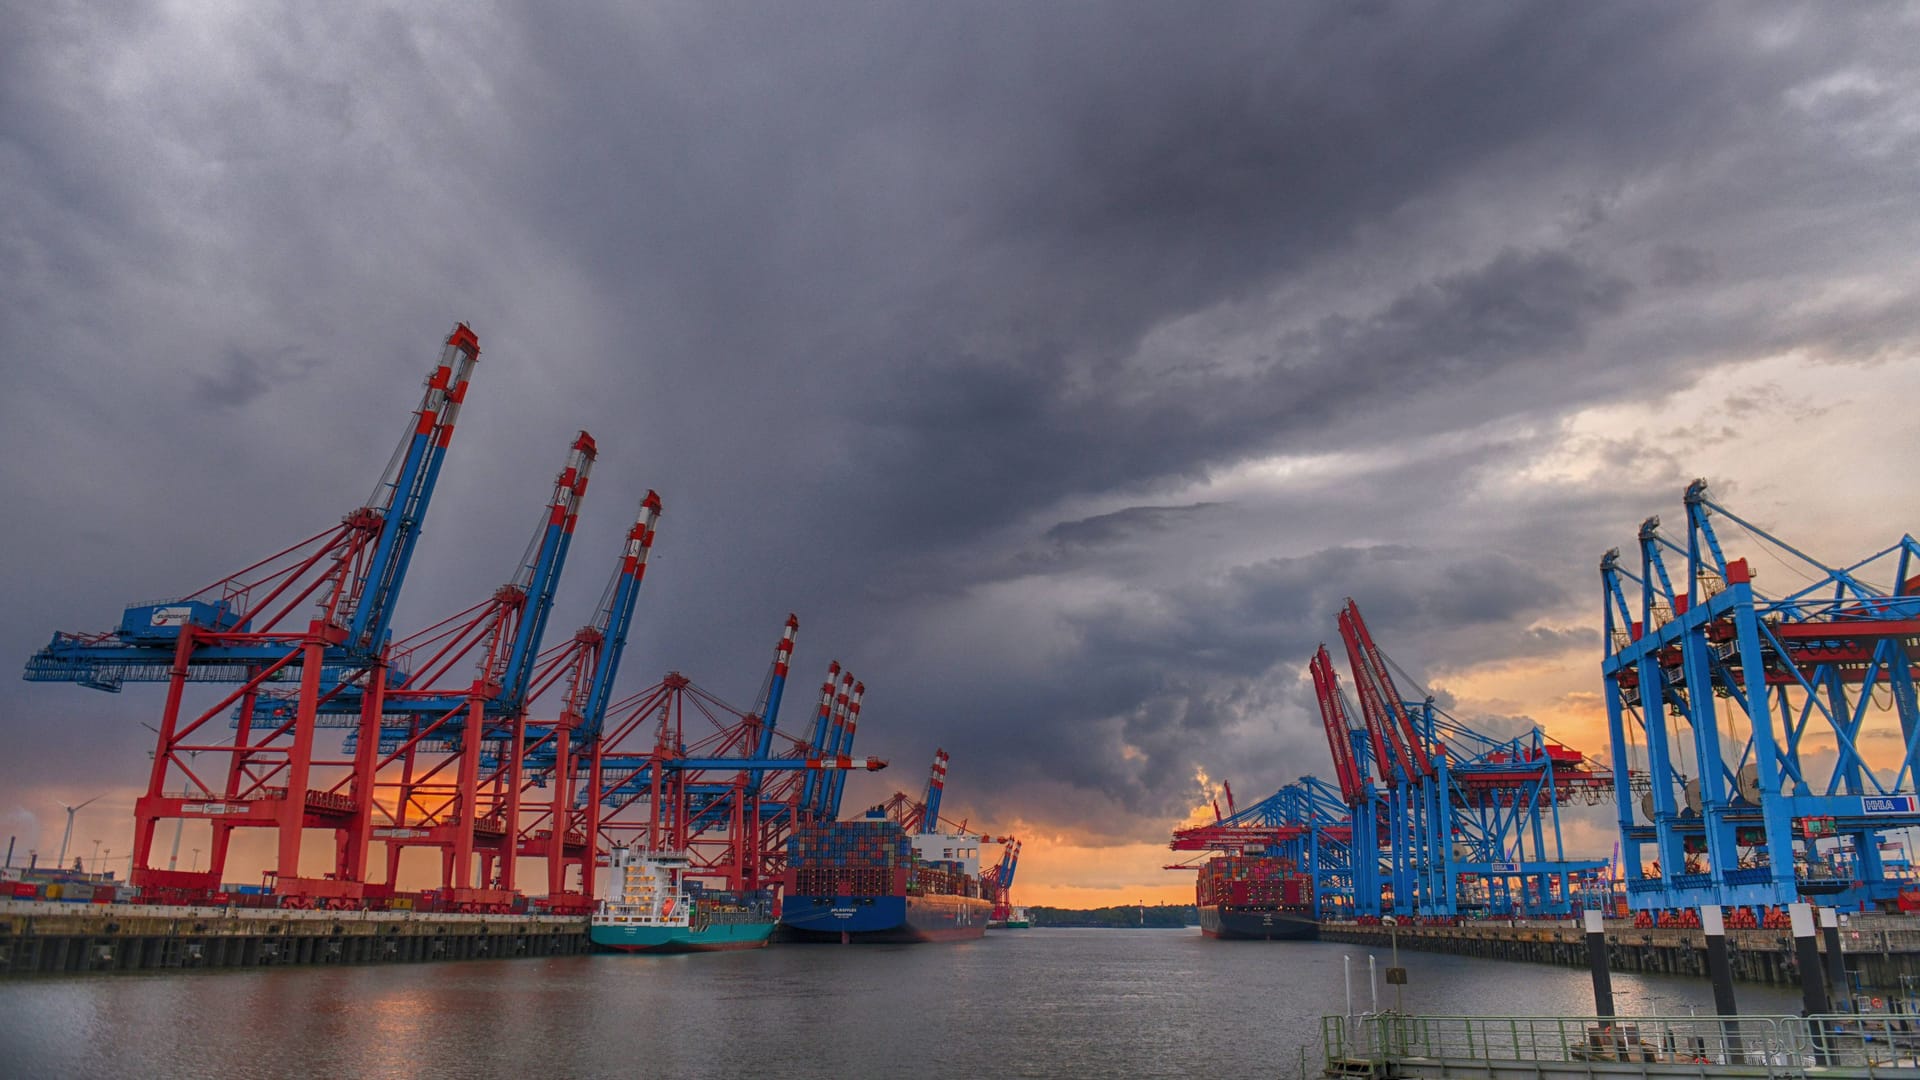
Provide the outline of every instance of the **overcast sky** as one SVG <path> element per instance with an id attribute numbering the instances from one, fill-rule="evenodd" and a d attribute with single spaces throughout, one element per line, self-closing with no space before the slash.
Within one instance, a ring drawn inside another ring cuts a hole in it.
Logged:
<path id="1" fill-rule="evenodd" d="M 622 682 L 631 691 L 674 669 L 748 707 L 789 610 L 802 618 L 788 722 L 797 726 L 831 658 L 869 685 L 859 744 L 895 767 L 850 783 L 848 805 L 920 784 L 936 744 L 952 753 L 948 812 L 1027 836 L 1027 896 L 1088 903 L 1189 889 L 1160 870 L 1167 831 L 1225 778 L 1244 802 L 1304 773 L 1331 774 L 1303 668 L 1346 595 L 1360 601 L 1385 649 L 1474 721 L 1533 720 L 1600 752 L 1598 557 L 1704 475 L 1724 502 L 1838 563 L 1914 529 L 1920 376 L 1920 8 L 1869 4 L 693 4 L 207 7 L 12 3 L 0 41 L 0 531 L 0 643 L 18 664 L 56 630 L 106 630 L 127 603 L 183 594 L 336 520 L 367 497 L 452 323 L 471 321 L 484 351 L 396 624 L 404 632 L 480 598 L 510 575 L 574 430 L 592 430 L 602 450 L 553 626 L 586 622 L 640 494 L 658 488 L 666 507 Z M 62 804 L 108 792 L 75 831 L 124 852 L 162 691 L 136 685 L 119 694 L 0 680 L 0 812 L 23 848 L 57 846 Z M 1605 822 L 1578 835 L 1604 855 Z"/>

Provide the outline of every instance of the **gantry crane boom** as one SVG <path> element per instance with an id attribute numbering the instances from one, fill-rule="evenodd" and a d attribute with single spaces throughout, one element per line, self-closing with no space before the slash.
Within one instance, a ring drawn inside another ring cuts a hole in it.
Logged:
<path id="1" fill-rule="evenodd" d="M 918 832 L 931 833 L 937 831 L 937 823 L 949 757 L 945 749 L 936 749 L 922 805 L 924 809 L 920 819 Z"/>
<path id="2" fill-rule="evenodd" d="M 591 684 L 591 691 L 580 713 L 581 729 L 590 736 L 597 736 L 602 727 L 620 666 L 663 506 L 657 493 L 650 489 L 642 501 L 639 513 L 626 538 L 623 553 L 608 599 L 601 604 L 594 626 L 603 640 Z"/>
<path id="3" fill-rule="evenodd" d="M 854 681 L 846 706 L 844 726 L 833 756 L 844 756 L 851 753 L 861 712 L 865 689 L 863 682 Z M 830 792 L 828 803 L 823 816 L 836 821 L 839 817 L 847 774 L 846 770 L 829 773 L 827 778 Z"/>
<path id="4" fill-rule="evenodd" d="M 1365 780 L 1358 768 L 1352 753 L 1352 723 L 1345 710 L 1328 650 L 1322 644 L 1311 662 L 1310 671 L 1343 799 L 1349 806 L 1358 805 L 1364 798 Z"/>
<path id="5" fill-rule="evenodd" d="M 854 681 L 852 673 L 843 670 L 840 682 L 834 689 L 831 710 L 823 756 L 837 756 L 841 754 L 847 719 L 847 708 Z M 816 781 L 813 801 L 809 808 L 810 816 L 816 819 L 835 819 L 837 815 L 833 808 L 833 790 L 832 777 L 822 774 Z"/>
<path id="6" fill-rule="evenodd" d="M 522 586 L 527 596 L 527 612 L 519 622 L 501 681 L 501 693 L 511 707 L 524 707 L 529 676 L 540 649 L 551 612 L 554 593 L 560 579 L 577 524 L 579 512 L 598 448 L 588 432 L 580 431 L 571 449 L 567 466 L 556 480 L 555 497 L 548 509 L 546 527 L 539 537 Z"/>
<path id="7" fill-rule="evenodd" d="M 828 752 L 827 740 L 829 735 L 836 681 L 842 670 L 837 660 L 830 664 L 826 678 L 821 687 L 814 725 L 807 747 L 809 756 L 822 756 Z M 809 773 L 803 780 L 798 811 L 808 818 L 817 817 L 817 786 L 824 777 Z"/>
<path id="8" fill-rule="evenodd" d="M 461 323 L 448 338 L 409 428 L 372 499 L 332 527 L 177 600 L 128 606 L 116 630 L 92 634 L 59 633 L 28 662 L 23 676 L 29 681 L 65 681 L 116 693 L 124 681 L 210 681 L 255 683 L 263 665 L 284 665 L 300 651 L 296 644 L 306 626 L 295 612 L 315 611 L 323 628 L 321 661 L 330 669 L 366 664 L 383 646 L 390 617 L 479 353 L 477 337 Z M 182 637 L 197 639 L 179 656 Z"/>
<path id="9" fill-rule="evenodd" d="M 1380 712 L 1380 719 L 1403 769 L 1412 777 L 1432 777 L 1434 766 L 1424 739 L 1415 725 L 1355 602 L 1350 597 L 1338 620 L 1364 708 L 1370 700 Z"/>
<path id="10" fill-rule="evenodd" d="M 766 693 L 759 712 L 761 728 L 755 756 L 763 759 L 770 756 L 799 623 L 796 614 L 790 613 L 777 646 Z M 755 770 L 751 775 L 749 787 L 751 795 L 757 797 L 764 780 L 763 771 Z"/>
<path id="11" fill-rule="evenodd" d="M 464 323 L 458 325 L 446 341 L 440 363 L 430 377 L 414 429 L 386 500 L 380 537 L 346 636 L 348 647 L 362 654 L 371 653 L 384 643 L 397 597 L 414 550 L 479 351 L 477 336 Z"/>

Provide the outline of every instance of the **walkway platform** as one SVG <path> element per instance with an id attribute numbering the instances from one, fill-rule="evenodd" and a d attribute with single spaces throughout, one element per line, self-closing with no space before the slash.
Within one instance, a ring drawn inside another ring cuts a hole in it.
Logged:
<path id="1" fill-rule="evenodd" d="M 1816 1016 L 1674 1017 L 1529 1017 L 1405 1016 L 1388 1013 L 1355 1017 L 1329 1016 L 1321 1021 L 1326 1077 L 1407 1080 L 1418 1078 L 1480 1078 L 1484 1080 L 1570 1080 L 1597 1077 L 1704 1078 L 1782 1078 L 1786 1080 L 1920 1079 L 1920 1019 L 1882 1014 Z"/>
<path id="2" fill-rule="evenodd" d="M 1321 940 L 1363 945 L 1384 953 L 1396 942 L 1403 949 L 1586 968 L 1588 961 L 1584 932 L 1579 923 L 1563 920 L 1469 922 L 1451 926 L 1399 926 L 1332 921 L 1322 922 Z M 1920 977 L 1920 920 L 1910 916 L 1855 915 L 1840 933 L 1846 968 L 1856 973 L 1861 988 L 1891 994 L 1902 986 L 1902 977 Z M 1706 975 L 1706 939 L 1700 929 L 1637 928 L 1626 922 L 1609 920 L 1606 929 L 1611 969 L 1622 972 L 1698 976 Z M 1731 970 L 1736 980 L 1797 987 L 1799 980 L 1791 932 L 1784 929 L 1730 929 L 1727 934 Z"/>

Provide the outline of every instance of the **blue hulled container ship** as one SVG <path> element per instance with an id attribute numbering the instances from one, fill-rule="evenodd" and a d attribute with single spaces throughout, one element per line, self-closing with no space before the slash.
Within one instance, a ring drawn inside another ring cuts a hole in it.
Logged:
<path id="1" fill-rule="evenodd" d="M 780 926 L 781 940 L 802 942 L 901 943 L 964 940 L 983 936 L 993 907 L 981 894 L 979 875 L 979 837 L 963 833 L 934 832 L 910 834 L 877 807 L 858 820 L 822 824 L 799 830 L 790 843 Z"/>

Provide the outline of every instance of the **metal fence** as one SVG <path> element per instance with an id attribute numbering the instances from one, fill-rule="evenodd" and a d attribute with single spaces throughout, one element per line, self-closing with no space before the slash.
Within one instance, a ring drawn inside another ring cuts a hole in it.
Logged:
<path id="1" fill-rule="evenodd" d="M 1356 1063 L 1427 1062 L 1485 1067 L 1501 1063 L 1569 1063 L 1655 1066 L 1647 1072 L 1697 1071 L 1708 1065 L 1744 1067 L 1742 1074 L 1801 1078 L 1828 1070 L 1863 1070 L 1866 1075 L 1920 1077 L 1920 1018 L 1874 1014 L 1867 1015 L 1704 1017 L 1525 1017 L 1407 1016 L 1390 1014 L 1323 1017 L 1322 1032 L 1329 1074 Z"/>

